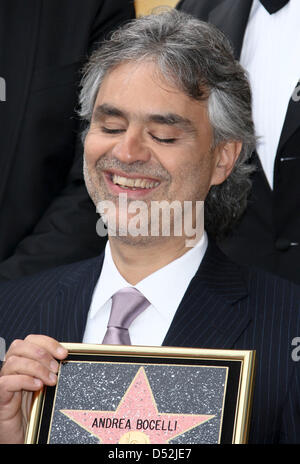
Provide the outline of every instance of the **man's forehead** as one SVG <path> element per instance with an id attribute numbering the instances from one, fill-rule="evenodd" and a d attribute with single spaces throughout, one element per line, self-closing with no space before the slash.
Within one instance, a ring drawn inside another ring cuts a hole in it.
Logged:
<path id="1" fill-rule="evenodd" d="M 102 81 L 109 80 L 117 75 L 120 78 L 129 81 L 133 78 L 142 74 L 151 78 L 159 87 L 163 84 L 171 88 L 176 92 L 180 92 L 182 91 L 176 83 L 170 78 L 171 74 L 168 73 L 167 70 L 162 71 L 160 67 L 155 61 L 154 59 L 147 58 L 136 61 L 130 60 L 121 62 L 108 69 L 104 75 Z"/>
<path id="2" fill-rule="evenodd" d="M 176 126 L 179 125 L 186 129 L 191 129 L 191 121 L 195 119 L 195 113 L 202 119 L 203 113 L 207 113 L 207 100 L 200 101 L 193 98 L 188 95 L 181 89 L 172 82 L 171 83 L 164 77 L 156 64 L 147 62 L 143 63 L 122 63 L 106 74 L 99 89 L 94 109 L 94 119 L 98 119 L 106 116 L 131 118 L 131 111 L 135 112 L 139 112 L 139 118 L 147 121 Z"/>
<path id="3" fill-rule="evenodd" d="M 188 131 L 194 131 L 195 129 L 191 120 L 187 118 L 185 118 L 178 114 L 169 112 L 162 112 L 160 113 L 144 113 L 140 115 L 139 119 L 142 119 L 144 123 L 152 122 L 158 124 L 179 127 Z M 119 107 L 105 103 L 94 106 L 95 107 L 93 119 L 97 121 L 102 119 L 106 117 L 114 117 L 118 118 L 131 119 L 132 115 L 128 112 Z"/>

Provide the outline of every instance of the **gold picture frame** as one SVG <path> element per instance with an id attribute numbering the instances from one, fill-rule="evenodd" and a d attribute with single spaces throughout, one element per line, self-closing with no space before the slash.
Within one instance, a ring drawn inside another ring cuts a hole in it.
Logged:
<path id="1" fill-rule="evenodd" d="M 57 385 L 53 387 L 46 387 L 34 394 L 30 418 L 28 423 L 25 443 L 30 444 L 94 443 L 113 444 L 137 443 L 164 444 L 206 444 L 245 444 L 248 438 L 255 370 L 255 351 L 251 351 L 163 347 L 156 347 L 62 343 L 69 351 L 68 358 L 60 363 Z"/>

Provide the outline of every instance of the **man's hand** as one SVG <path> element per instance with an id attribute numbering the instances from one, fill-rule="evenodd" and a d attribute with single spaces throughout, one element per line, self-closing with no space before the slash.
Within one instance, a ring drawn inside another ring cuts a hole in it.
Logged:
<path id="1" fill-rule="evenodd" d="M 57 380 L 57 374 L 59 365 L 57 361 L 65 359 L 67 355 L 67 350 L 60 345 L 57 341 L 52 338 L 41 335 L 30 335 L 23 340 L 15 340 L 11 345 L 6 354 L 4 363 L 0 373 L 0 443 L 24 443 L 25 434 L 28 417 L 28 411 L 25 411 L 24 405 L 28 402 L 28 395 L 41 389 L 43 385 L 54 386 Z"/>

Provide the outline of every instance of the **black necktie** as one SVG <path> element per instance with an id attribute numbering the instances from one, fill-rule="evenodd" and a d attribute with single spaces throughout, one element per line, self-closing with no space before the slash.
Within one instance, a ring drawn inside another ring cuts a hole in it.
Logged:
<path id="1" fill-rule="evenodd" d="M 276 13 L 278 11 L 286 5 L 289 1 L 290 0 L 260 0 L 260 2 L 270 14 Z"/>

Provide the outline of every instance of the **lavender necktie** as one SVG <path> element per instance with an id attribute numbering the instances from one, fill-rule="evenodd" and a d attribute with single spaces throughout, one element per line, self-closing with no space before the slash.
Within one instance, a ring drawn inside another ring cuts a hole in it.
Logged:
<path id="1" fill-rule="evenodd" d="M 129 287 L 121 290 L 112 296 L 112 305 L 106 333 L 102 342 L 104 344 L 114 344 L 131 345 L 128 329 L 130 325 L 136 317 L 150 305 L 149 301 L 135 288 Z"/>

